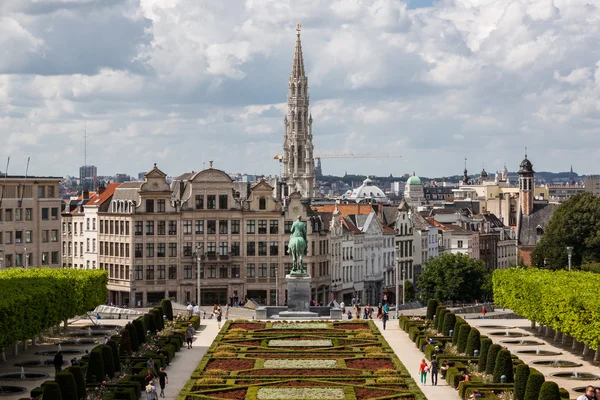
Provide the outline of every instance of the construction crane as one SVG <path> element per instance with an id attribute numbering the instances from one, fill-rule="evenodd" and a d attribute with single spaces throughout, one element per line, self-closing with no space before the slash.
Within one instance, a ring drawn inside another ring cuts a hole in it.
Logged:
<path id="1" fill-rule="evenodd" d="M 365 154 L 343 153 L 336 153 L 332 154 L 328 154 L 320 155 L 314 157 L 315 160 L 323 159 L 346 158 L 400 158 L 400 155 L 388 154 L 373 154 L 369 153 Z M 275 155 L 274 159 L 279 160 L 281 163 L 284 157 L 281 155 Z"/>

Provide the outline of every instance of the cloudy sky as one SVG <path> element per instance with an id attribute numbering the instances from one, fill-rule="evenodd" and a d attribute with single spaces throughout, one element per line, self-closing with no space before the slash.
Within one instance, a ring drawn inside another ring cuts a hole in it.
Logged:
<path id="1" fill-rule="evenodd" d="M 155 161 L 169 176 L 200 169 L 211 159 L 227 172 L 277 174 L 280 165 L 271 158 L 281 152 L 287 85 L 295 43 L 295 24 L 301 21 L 303 48 L 310 87 L 315 153 L 394 153 L 403 157 L 390 159 L 323 160 L 325 174 L 354 173 L 388 175 L 415 171 L 421 177 L 460 174 L 466 155 L 470 171 L 501 169 L 505 161 L 510 170 L 516 170 L 526 147 L 536 170 L 565 171 L 572 164 L 577 173 L 599 173 L 600 132 L 600 4 L 595 0 L 50 0 L 0 0 L 0 170 L 4 171 L 6 157 L 11 156 L 10 173 L 24 174 L 27 156 L 32 156 L 30 174 L 75 175 L 83 161 L 84 126 L 88 133 L 88 163 L 97 165 L 99 174 L 146 172 Z"/>

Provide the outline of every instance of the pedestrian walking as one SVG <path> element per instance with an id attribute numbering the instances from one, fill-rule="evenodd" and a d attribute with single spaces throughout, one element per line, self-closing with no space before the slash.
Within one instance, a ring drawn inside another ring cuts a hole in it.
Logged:
<path id="1" fill-rule="evenodd" d="M 381 319 L 382 317 L 383 312 L 383 308 L 381 303 L 378 304 L 376 319 Z"/>
<path id="2" fill-rule="evenodd" d="M 386 327 L 386 324 L 389 318 L 389 308 L 387 304 L 387 302 L 382 308 L 382 318 L 383 328 L 385 331 Z"/>
<path id="3" fill-rule="evenodd" d="M 192 345 L 193 335 L 195 331 L 190 322 L 188 325 L 188 327 L 186 330 L 186 340 L 188 348 L 189 349 L 193 348 L 192 347 Z"/>
<path id="4" fill-rule="evenodd" d="M 64 360 L 62 354 L 59 350 L 55 355 L 53 360 L 53 364 L 55 368 L 55 374 L 57 374 L 61 371 Z"/>
<path id="5" fill-rule="evenodd" d="M 159 379 L 160 393 L 160 397 L 164 398 L 165 397 L 164 392 L 165 387 L 168 382 L 168 376 L 166 372 L 165 373 L 164 368 L 161 367 L 158 375 Z"/>
<path id="6" fill-rule="evenodd" d="M 437 385 L 438 376 L 439 368 L 439 363 L 435 355 L 433 355 L 432 358 L 430 370 L 431 374 L 431 379 L 432 385 Z"/>
<path id="7" fill-rule="evenodd" d="M 157 396 L 156 387 L 155 387 L 153 382 L 151 382 L 146 386 L 146 390 L 147 400 L 157 400 Z"/>
<path id="8" fill-rule="evenodd" d="M 425 360 L 426 359 L 422 359 L 420 364 L 419 367 L 420 378 L 420 382 L 423 386 L 426 385 L 427 377 L 427 373 L 429 369 L 429 368 Z"/>
<path id="9" fill-rule="evenodd" d="M 200 314 L 200 309 L 198 305 L 195 305 L 193 308 L 193 314 L 199 316 Z"/>
<path id="10" fill-rule="evenodd" d="M 219 306 L 216 311 L 216 317 L 217 321 L 218 329 L 221 329 L 222 313 L 221 307 Z"/>
<path id="11" fill-rule="evenodd" d="M 229 319 L 229 315 L 230 307 L 228 303 L 225 308 L 226 312 L 225 315 L 225 319 L 227 320 Z"/>
<path id="12" fill-rule="evenodd" d="M 482 308 L 482 319 L 485 319 L 485 314 L 486 316 L 487 311 L 485 307 L 485 305 L 483 305 Z"/>
<path id="13" fill-rule="evenodd" d="M 194 308 L 191 303 L 189 304 L 188 304 L 187 308 L 189 318 L 193 316 L 193 312 Z"/>

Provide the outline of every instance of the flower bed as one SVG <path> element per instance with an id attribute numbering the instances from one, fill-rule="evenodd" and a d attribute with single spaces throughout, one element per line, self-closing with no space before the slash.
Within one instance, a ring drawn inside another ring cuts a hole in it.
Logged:
<path id="1" fill-rule="evenodd" d="M 371 322 L 359 323 L 292 323 L 268 322 L 265 327 L 250 329 L 253 324 L 247 323 L 247 331 L 240 330 L 240 323 L 227 322 L 223 330 L 196 369 L 180 394 L 177 400 L 206 400 L 219 398 L 264 400 L 311 399 L 353 400 L 380 399 L 426 400 L 421 391 Z M 234 353 L 235 357 L 220 357 L 214 355 Z"/>
<path id="2" fill-rule="evenodd" d="M 230 325 L 230 330 L 233 329 L 254 330 L 256 330 L 265 329 L 266 325 L 267 324 L 261 323 L 239 323 L 235 322 Z"/>

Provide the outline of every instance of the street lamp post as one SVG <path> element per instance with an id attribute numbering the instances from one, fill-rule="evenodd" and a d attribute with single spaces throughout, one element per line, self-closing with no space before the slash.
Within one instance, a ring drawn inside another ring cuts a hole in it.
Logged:
<path id="1" fill-rule="evenodd" d="M 405 265 L 403 265 L 402 270 L 402 303 L 404 306 L 405 302 Z"/>
<path id="2" fill-rule="evenodd" d="M 278 306 L 278 273 L 278 269 L 276 269 L 275 272 L 275 295 L 276 293 L 275 305 Z M 279 265 L 278 266 L 279 268 Z"/>
<path id="3" fill-rule="evenodd" d="M 400 296 L 399 291 L 400 271 L 400 259 L 396 257 L 396 274 L 395 278 L 396 283 L 395 292 L 396 314 L 396 319 L 400 318 L 399 317 L 399 300 Z"/>
<path id="4" fill-rule="evenodd" d="M 200 245 L 197 245 L 196 249 L 197 269 L 197 301 L 198 307 L 201 307 L 201 277 L 202 259 L 202 255 L 201 253 L 202 249 Z"/>
<path id="5" fill-rule="evenodd" d="M 25 246 L 24 250 L 25 264 L 25 269 L 29 268 L 28 267 L 28 260 L 29 262 L 28 258 L 29 258 L 27 253 L 27 249 Z"/>
<path id="6" fill-rule="evenodd" d="M 572 246 L 567 246 L 568 260 L 568 270 L 571 271 L 571 264 L 572 260 L 573 248 Z"/>

